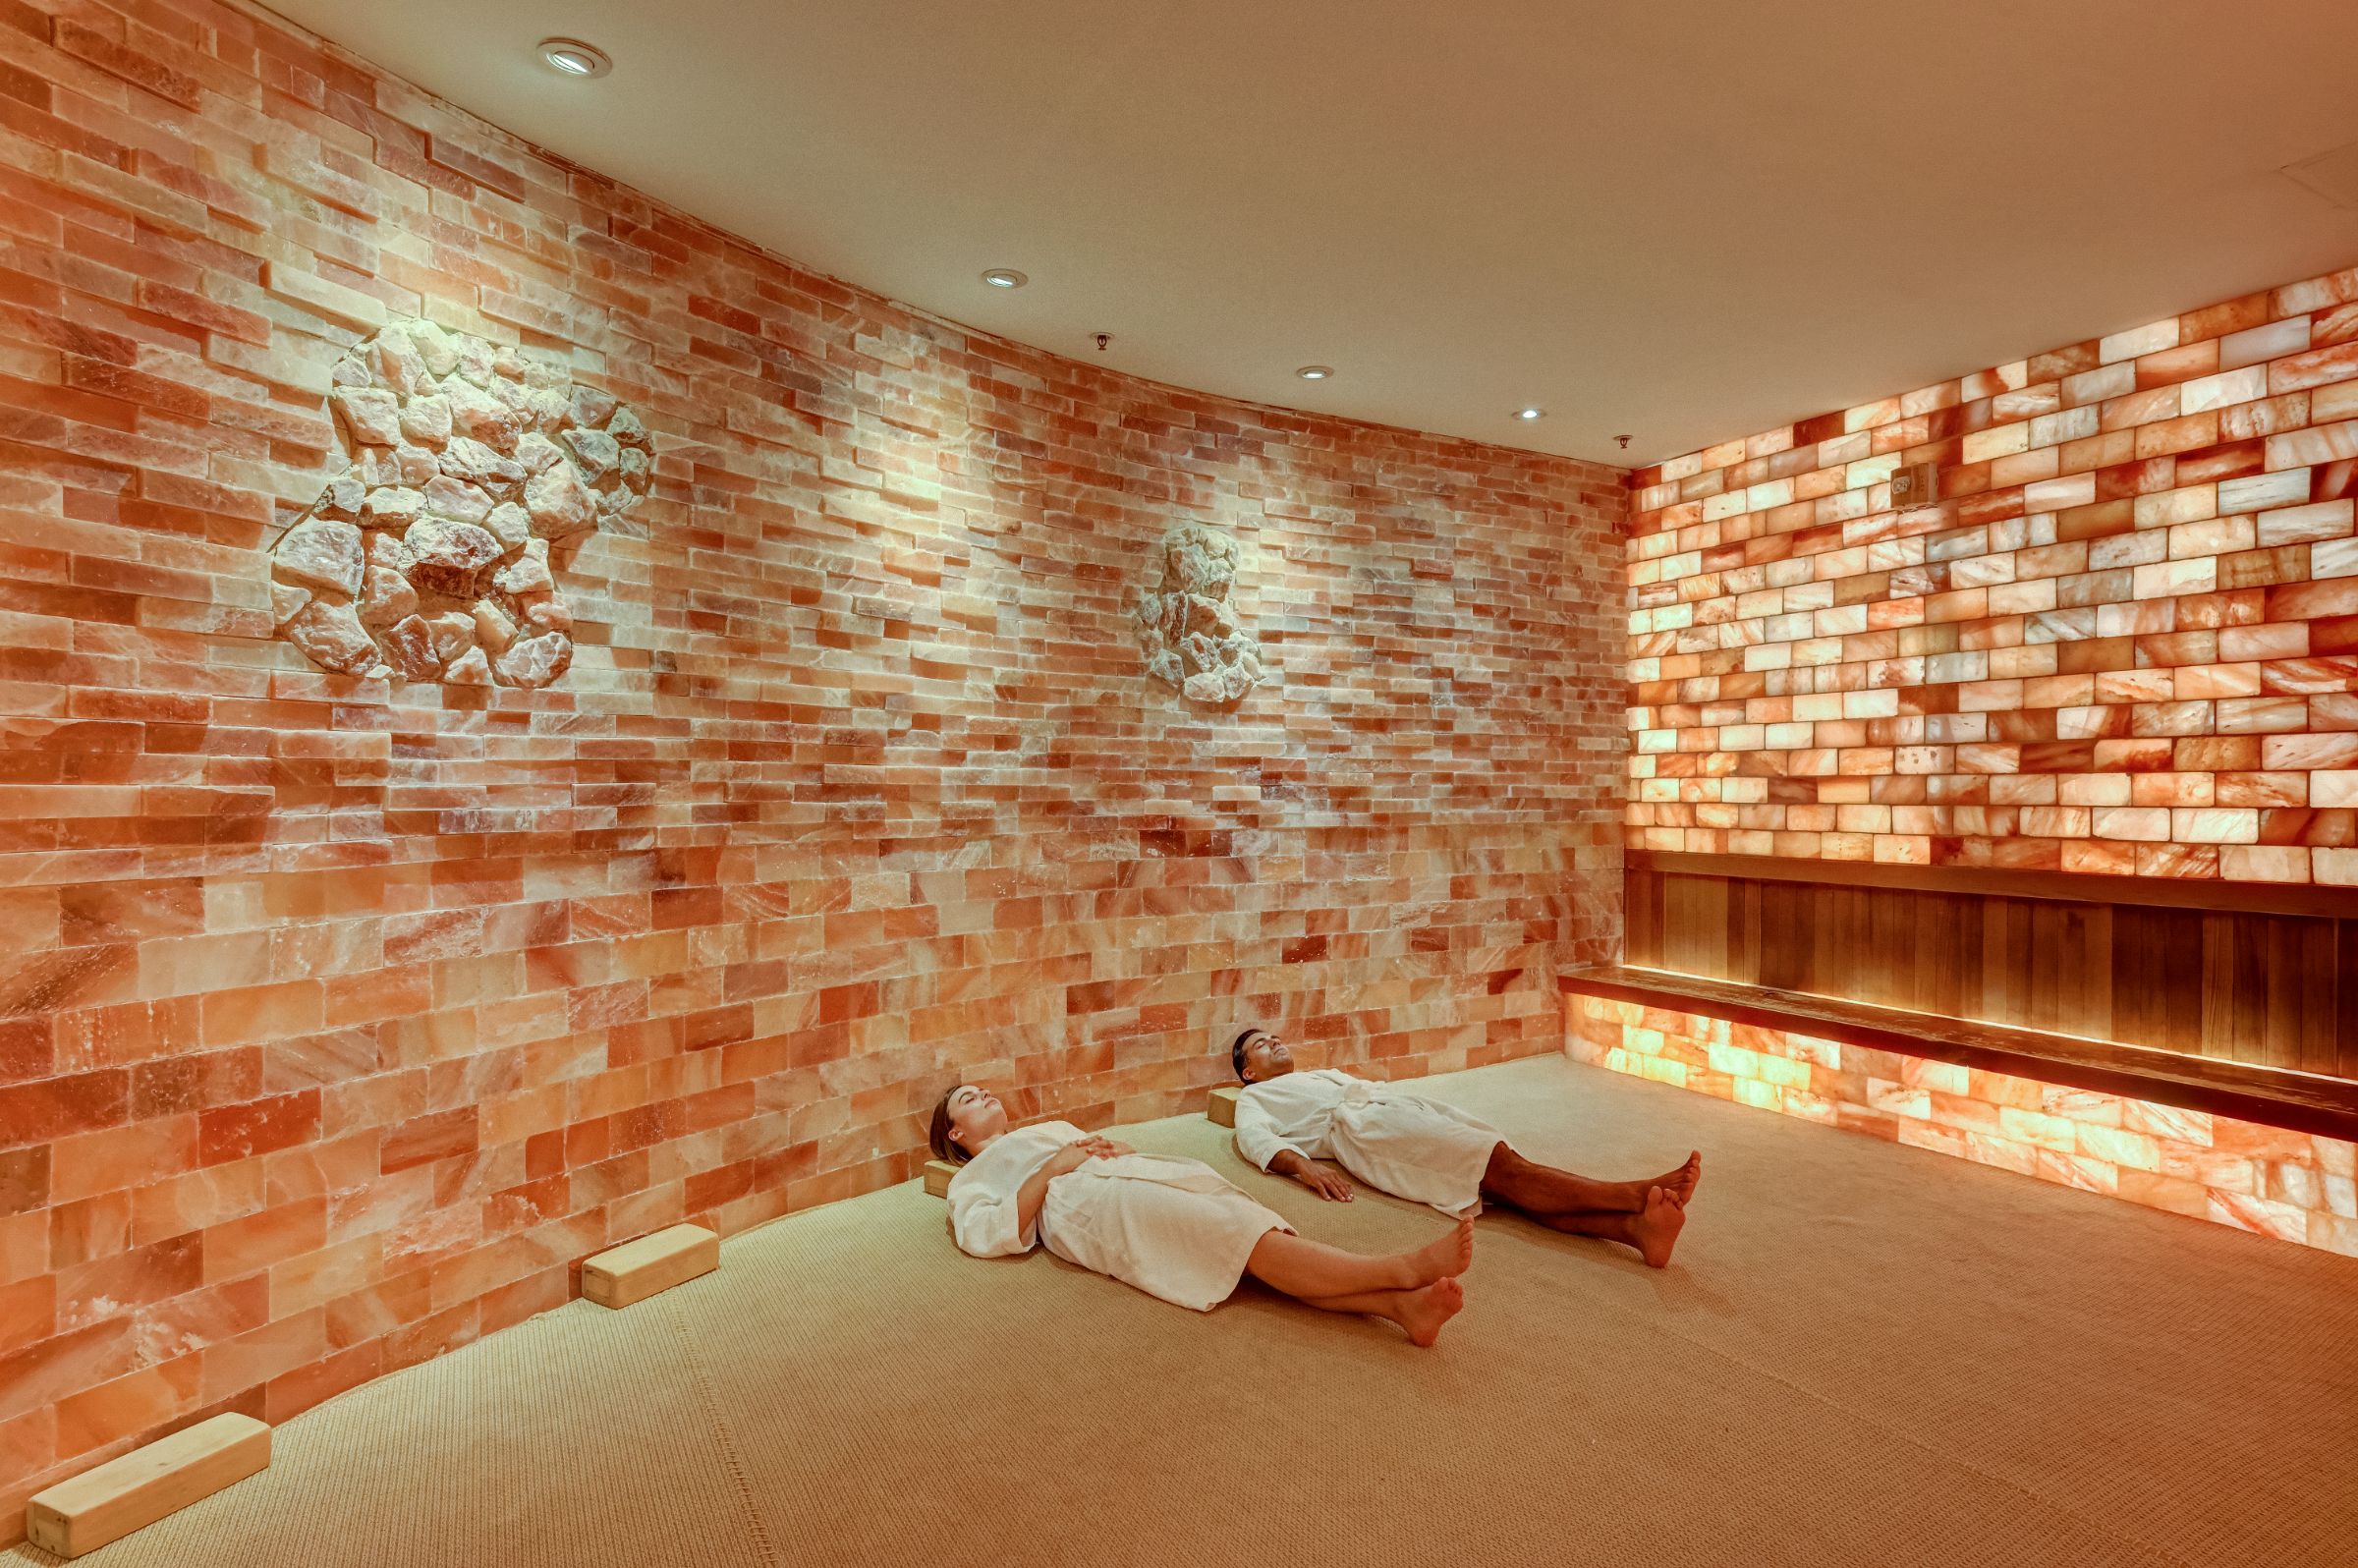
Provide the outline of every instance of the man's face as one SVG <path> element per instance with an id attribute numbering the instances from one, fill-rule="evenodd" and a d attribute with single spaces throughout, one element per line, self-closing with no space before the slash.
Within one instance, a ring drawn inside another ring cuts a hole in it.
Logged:
<path id="1" fill-rule="evenodd" d="M 1263 1082 L 1294 1070 L 1294 1061 L 1290 1048 L 1282 1038 L 1265 1031 L 1259 1031 L 1249 1039 L 1245 1047 L 1245 1077 L 1247 1082 Z"/>

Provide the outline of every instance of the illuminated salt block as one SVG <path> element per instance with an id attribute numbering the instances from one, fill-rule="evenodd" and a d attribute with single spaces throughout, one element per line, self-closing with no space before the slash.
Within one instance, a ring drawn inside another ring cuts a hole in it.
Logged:
<path id="1" fill-rule="evenodd" d="M 244 1414 L 222 1414 L 174 1432 L 49 1487 L 31 1497 L 27 1504 L 27 1533 L 33 1545 L 69 1559 L 89 1552 L 268 1467 L 272 1432 L 264 1423 Z"/>
<path id="2" fill-rule="evenodd" d="M 1235 1126 L 1237 1102 L 1241 1092 L 1240 1086 L 1214 1087 L 1209 1093 L 1207 1106 L 1207 1116 L 1214 1125 L 1230 1128 Z"/>
<path id="3" fill-rule="evenodd" d="M 588 1259 L 583 1265 L 583 1295 L 592 1302 L 614 1310 L 629 1306 L 657 1293 L 716 1269 L 719 1260 L 718 1238 L 713 1232 L 695 1225 L 682 1224 L 649 1234 Z"/>
<path id="4" fill-rule="evenodd" d="M 936 1159 L 926 1162 L 923 1171 L 925 1190 L 929 1196 L 946 1198 L 949 1183 L 956 1173 L 958 1166 L 945 1161 Z"/>

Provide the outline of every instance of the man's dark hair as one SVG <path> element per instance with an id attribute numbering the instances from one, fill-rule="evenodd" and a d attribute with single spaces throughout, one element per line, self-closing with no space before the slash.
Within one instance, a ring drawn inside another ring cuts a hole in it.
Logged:
<path id="1" fill-rule="evenodd" d="M 1249 1026 L 1238 1035 L 1232 1044 L 1232 1064 L 1236 1077 L 1241 1081 L 1246 1080 L 1247 1059 L 1246 1048 L 1249 1041 L 1256 1036 L 1264 1033 L 1259 1026 Z"/>

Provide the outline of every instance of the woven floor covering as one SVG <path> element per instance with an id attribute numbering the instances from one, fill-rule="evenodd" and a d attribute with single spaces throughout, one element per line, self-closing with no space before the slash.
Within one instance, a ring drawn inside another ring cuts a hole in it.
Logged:
<path id="1" fill-rule="evenodd" d="M 1481 1221 L 1466 1309 L 1433 1351 L 1413 1350 L 1389 1323 L 1308 1311 L 1253 1285 L 1207 1316 L 1171 1307 L 1049 1257 L 975 1261 L 953 1251 L 942 1205 L 914 1184 L 792 1216 L 725 1244 L 720 1271 L 618 1314 L 580 1302 L 343 1396 L 279 1428 L 270 1470 L 82 1560 L 105 1568 L 326 1568 L 330 1565 L 1232 1564 L 1911 1565 L 2347 1564 L 2358 1561 L 2358 1262 L 1544 1057 L 1427 1081 L 1427 1090 L 1485 1115 L 1532 1155 L 1606 1177 L 1655 1173 L 1702 1147 L 1707 1170 L 1673 1266 L 1650 1272 L 1630 1253 L 1495 1213 Z M 1445 1222 L 1373 1194 L 1339 1205 L 1243 1166 L 1225 1135 L 1198 1116 L 1128 1130 L 1138 1147 L 1205 1157 L 1314 1236 L 1370 1252 L 1421 1244 Z M 22 1545 L 0 1563 L 54 1561 Z"/>

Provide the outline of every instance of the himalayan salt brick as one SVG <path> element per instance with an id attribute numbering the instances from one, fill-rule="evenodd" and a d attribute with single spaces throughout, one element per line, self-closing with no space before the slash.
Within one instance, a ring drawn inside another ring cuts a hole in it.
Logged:
<path id="1" fill-rule="evenodd" d="M 2029 383 L 2028 361 L 2018 361 L 1987 369 L 1961 379 L 1959 392 L 1960 398 L 1965 401 L 1993 397 L 2002 392 L 2019 389 Z"/>
<path id="2" fill-rule="evenodd" d="M 2264 446 L 2267 467 L 2273 471 L 2331 463 L 2358 457 L 2358 420 L 2344 420 L 2268 436 Z"/>
<path id="3" fill-rule="evenodd" d="M 2149 842 L 2160 842 L 2167 839 L 2171 828 L 2170 813 L 2167 810 L 2141 808 L 2099 808 L 2091 813 L 2091 832 L 2096 838 Z"/>
<path id="4" fill-rule="evenodd" d="M 2341 808 L 2358 806 L 2358 769 L 2321 768 L 2308 773 L 2310 805 L 2323 808 Z"/>
<path id="5" fill-rule="evenodd" d="M 2215 340 L 2184 344 L 2138 357 L 2135 362 L 2136 383 L 2141 387 L 2179 383 L 2210 375 L 2218 369 L 2218 350 Z"/>
<path id="6" fill-rule="evenodd" d="M 2311 421 L 2314 397 L 2308 391 L 2227 406 L 2219 409 L 2221 442 L 2241 442 L 2303 426 Z"/>
<path id="7" fill-rule="evenodd" d="M 2287 471 L 2221 480 L 2217 487 L 2216 500 L 2220 515 L 2252 513 L 2307 504 L 2310 499 L 2311 473 L 2306 467 Z"/>
<path id="8" fill-rule="evenodd" d="M 2338 271 L 2285 285 L 2274 291 L 2271 308 L 2278 314 L 2329 309 L 2358 298 L 2358 269 L 2346 268 Z"/>
<path id="9" fill-rule="evenodd" d="M 2059 390 L 2061 407 L 2072 408 L 2100 404 L 2136 390 L 2135 368 L 2132 363 L 2122 362 L 2068 376 L 2061 381 Z"/>
<path id="10" fill-rule="evenodd" d="M 2349 535 L 2353 528 L 2353 503 L 2349 498 L 2258 512 L 2256 534 L 2260 547 L 2271 548 L 2284 544 L 2339 538 Z"/>
<path id="11" fill-rule="evenodd" d="M 2216 412 L 2188 415 L 2137 426 L 2134 454 L 2139 461 L 2210 447 L 2218 441 L 2218 420 Z"/>
<path id="12" fill-rule="evenodd" d="M 2220 848 L 2220 875 L 2231 880 L 2299 884 L 2313 880 L 2311 859 L 2313 851 L 2296 846 L 2229 845 Z"/>
<path id="13" fill-rule="evenodd" d="M 2178 343 L 2178 319 L 2173 317 L 2146 326 L 2106 336 L 2099 341 L 2099 361 L 2107 364 L 2174 348 Z"/>
<path id="14" fill-rule="evenodd" d="M 2275 697 L 2220 699 L 2215 705 L 2214 723 L 2218 733 L 2229 735 L 2255 735 L 2302 728 L 2308 717 L 2306 705 L 2297 698 Z"/>
<path id="15" fill-rule="evenodd" d="M 2328 540 L 2309 548 L 2309 577 L 2314 578 L 2347 578 L 2358 572 L 2358 543 L 2351 540 Z"/>
<path id="16" fill-rule="evenodd" d="M 2106 432 L 2135 429 L 2143 426 L 2175 420 L 2181 413 L 2181 389 L 2173 386 L 2130 392 L 2100 405 L 2100 428 Z"/>
<path id="17" fill-rule="evenodd" d="M 2310 419 L 2321 423 L 2343 420 L 2358 415 L 2358 379 L 2317 388 L 2313 393 L 2301 394 L 2308 398 Z"/>
<path id="18" fill-rule="evenodd" d="M 2186 381 L 2181 388 L 2180 409 L 2189 414 L 2224 409 L 2228 406 L 2256 401 L 2266 396 L 2268 389 L 2265 369 L 2256 364 Z"/>
<path id="19" fill-rule="evenodd" d="M 2358 377 L 2358 342 L 2349 342 L 2273 361 L 2268 364 L 2269 390 L 2273 395 L 2325 386 Z"/>
<path id="20" fill-rule="evenodd" d="M 2219 366 L 2223 372 L 2302 353 L 2310 347 L 2311 320 L 2307 314 L 2300 314 L 2225 336 L 2219 340 Z"/>

